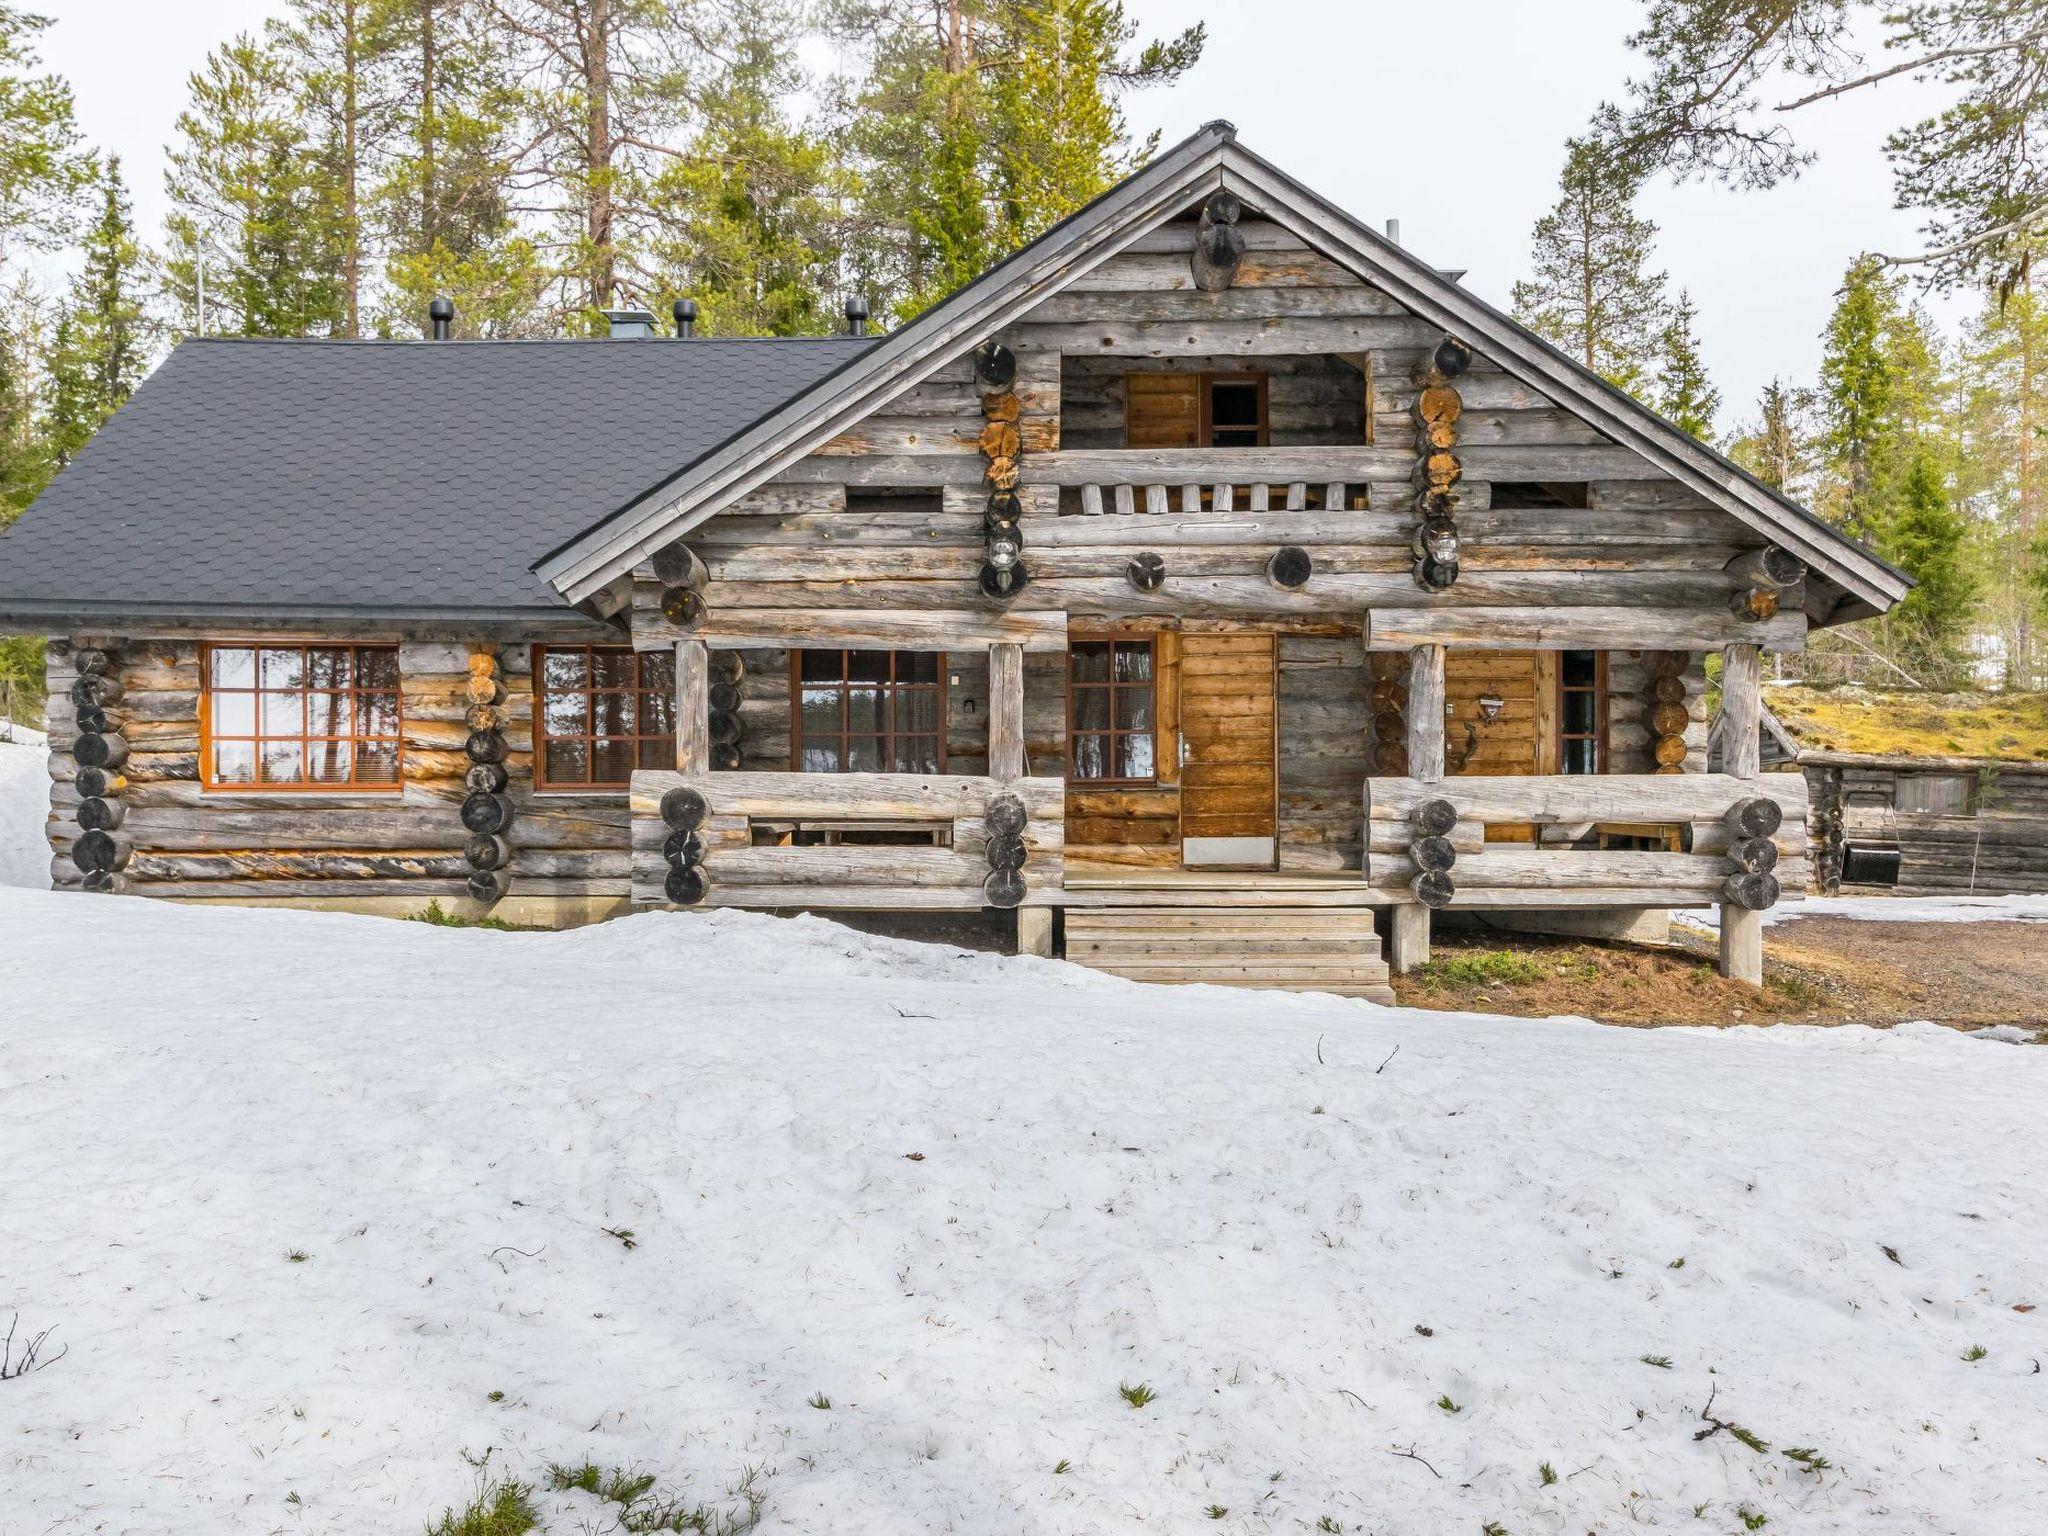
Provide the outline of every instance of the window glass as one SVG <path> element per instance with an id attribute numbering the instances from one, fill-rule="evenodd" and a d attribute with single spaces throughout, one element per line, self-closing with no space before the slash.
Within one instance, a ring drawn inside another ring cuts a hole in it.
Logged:
<path id="1" fill-rule="evenodd" d="M 673 768 L 676 762 L 675 739 L 674 660 L 672 652 L 637 652 L 628 647 L 600 646 L 540 647 L 534 667 L 541 686 L 536 715 L 540 787 L 625 789 L 636 767 Z"/>
<path id="2" fill-rule="evenodd" d="M 1156 780 L 1154 652 L 1151 638 L 1119 638 L 1075 641 L 1070 645 L 1068 686 L 1069 776 L 1077 780 L 1150 783 Z"/>
<path id="3" fill-rule="evenodd" d="M 205 656 L 204 738 L 201 756 L 202 781 L 211 788 L 394 787 L 400 783 L 401 739 L 397 648 L 388 646 L 263 645 L 208 647 Z"/>
<path id="4" fill-rule="evenodd" d="M 934 774 L 943 771 L 944 690 L 941 658 L 937 653 L 839 649 L 807 649 L 796 654 L 795 757 L 801 772 L 892 772 Z"/>
<path id="5" fill-rule="evenodd" d="M 1600 653 L 1593 651 L 1564 651 L 1559 656 L 1559 767 L 1564 774 L 1597 774 L 1603 771 L 1606 706 L 1603 668 Z"/>

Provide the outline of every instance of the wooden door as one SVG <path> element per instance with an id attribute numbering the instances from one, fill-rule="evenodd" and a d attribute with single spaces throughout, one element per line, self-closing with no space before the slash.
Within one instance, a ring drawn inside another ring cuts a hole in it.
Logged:
<path id="1" fill-rule="evenodd" d="M 1183 865 L 1190 868 L 1273 868 L 1276 860 L 1277 790 L 1275 647 L 1271 633 L 1185 633 L 1181 638 L 1179 703 L 1181 739 L 1181 832 Z"/>

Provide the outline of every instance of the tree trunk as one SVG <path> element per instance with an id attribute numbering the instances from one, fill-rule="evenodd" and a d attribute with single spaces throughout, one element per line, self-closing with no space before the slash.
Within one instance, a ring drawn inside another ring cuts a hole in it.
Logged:
<path id="1" fill-rule="evenodd" d="M 420 195 L 420 234 L 422 250 L 431 252 L 440 234 L 439 198 L 436 184 L 438 143 L 437 98 L 438 43 L 436 8 L 439 0 L 420 0 L 420 54 L 421 86 L 419 128 Z"/>
<path id="2" fill-rule="evenodd" d="M 359 196 L 359 87 L 360 59 L 358 29 L 358 0 L 346 0 L 342 8 L 343 46 L 343 128 L 344 142 L 343 207 L 344 232 L 343 273 L 345 309 L 344 326 L 347 337 L 358 340 L 361 335 L 361 226 Z"/>
<path id="3" fill-rule="evenodd" d="M 616 278 L 616 251 L 614 243 L 615 202 L 611 181 L 615 151 L 610 120 L 612 16 L 610 0 L 591 0 L 583 47 L 586 99 L 586 166 L 588 177 L 587 237 L 590 247 L 588 309 L 600 309 L 613 302 Z"/>

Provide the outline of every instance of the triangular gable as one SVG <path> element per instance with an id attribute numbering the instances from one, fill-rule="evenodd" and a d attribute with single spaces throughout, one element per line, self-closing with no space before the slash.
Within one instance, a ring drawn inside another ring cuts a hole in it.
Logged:
<path id="1" fill-rule="evenodd" d="M 1849 595 L 1839 618 L 1884 611 L 1911 587 L 1898 571 L 1603 380 L 1408 251 L 1390 242 L 1237 143 L 1230 124 L 1214 122 L 867 352 L 537 562 L 534 570 L 573 603 L 592 596 L 643 559 L 936 372 L 965 348 L 1000 329 L 1146 232 L 1221 187 L 1425 320 L 1463 338 L 1483 356 L 1713 504 L 1795 554 Z"/>

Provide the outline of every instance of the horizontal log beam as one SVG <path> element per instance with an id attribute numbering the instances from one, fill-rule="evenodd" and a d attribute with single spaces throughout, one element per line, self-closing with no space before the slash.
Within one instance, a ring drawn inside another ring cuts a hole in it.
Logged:
<path id="1" fill-rule="evenodd" d="M 1783 612 L 1762 624 L 1747 622 L 1725 613 L 1603 606 L 1531 608 L 1453 606 L 1437 608 L 1378 609 L 1371 614 L 1370 643 L 1373 650 L 1396 650 L 1427 643 L 1507 649 L 1628 649 L 1711 650 L 1736 641 L 1758 643 L 1765 652 L 1795 652 L 1803 648 L 1806 625 L 1804 614 Z"/>
<path id="2" fill-rule="evenodd" d="M 883 649 L 976 649 L 995 644 L 1019 644 L 1028 652 L 1063 652 L 1066 648 L 1067 614 L 1059 611 L 898 610 L 862 608 L 726 608 L 715 605 L 693 634 L 713 648 L 843 646 Z"/>

